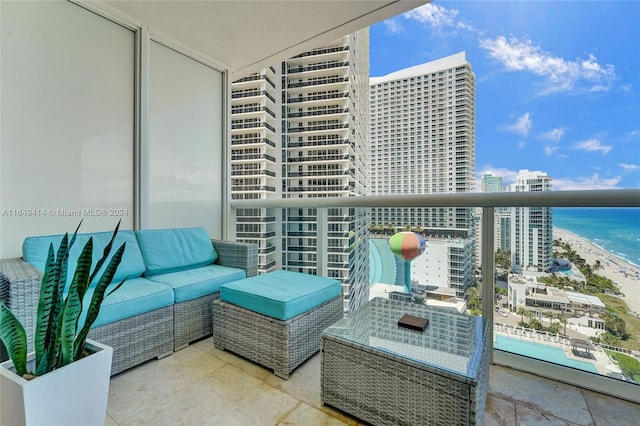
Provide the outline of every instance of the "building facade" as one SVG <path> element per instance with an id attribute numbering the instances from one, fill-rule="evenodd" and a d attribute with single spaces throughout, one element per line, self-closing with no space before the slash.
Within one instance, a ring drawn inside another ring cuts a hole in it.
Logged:
<path id="1" fill-rule="evenodd" d="M 474 191 L 475 155 L 475 77 L 463 51 L 455 55 L 395 72 L 383 77 L 371 77 L 371 195 L 424 194 L 460 192 L 470 192 Z M 391 223 L 399 230 L 407 224 L 423 228 L 427 232 L 438 232 L 445 229 L 465 235 L 469 234 L 470 209 L 412 208 L 376 208 L 371 211 L 371 224 L 384 225 Z"/>
<path id="2" fill-rule="evenodd" d="M 548 270 L 553 264 L 552 246 L 553 240 L 552 209 L 547 207 L 513 207 L 510 212 L 510 246 L 512 270 L 517 271 L 527 270 L 544 271 Z M 511 192 L 536 192 L 552 190 L 552 179 L 545 172 L 539 171 L 520 170 L 514 184 L 509 185 L 507 190 Z"/>
<path id="3" fill-rule="evenodd" d="M 461 52 L 454 55 L 392 73 L 382 77 L 372 77 L 370 94 L 371 112 L 371 195 L 382 195 L 452 193 L 473 192 L 475 184 L 475 78 L 465 53 Z M 427 240 L 434 239 L 440 242 L 474 240 L 474 228 L 471 208 L 397 208 L 371 208 L 371 228 L 383 227 L 395 231 L 409 228 L 422 233 Z M 447 271 L 447 279 L 441 281 L 449 287 L 456 288 L 459 297 L 463 297 L 468 286 L 474 283 L 473 272 L 475 253 L 472 249 L 470 255 L 462 262 L 446 262 L 453 268 Z M 456 245 L 452 245 L 449 251 L 458 249 Z"/>
<path id="4" fill-rule="evenodd" d="M 275 67 L 270 67 L 232 83 L 231 164 L 231 194 L 233 199 L 264 199 L 281 198 L 282 169 L 281 164 L 281 108 L 280 104 L 281 78 Z M 239 209 L 236 213 L 236 236 L 239 241 L 253 243 L 259 245 L 259 274 L 282 268 L 281 259 L 278 255 L 281 248 L 280 228 L 281 222 L 279 211 L 265 208 Z"/>
<path id="5" fill-rule="evenodd" d="M 260 96 L 257 107 L 267 106 L 272 112 L 262 111 L 248 125 L 259 124 L 261 130 L 248 132 L 247 140 L 258 139 L 259 145 L 246 144 L 236 145 L 245 137 L 232 139 L 235 156 L 232 160 L 233 172 L 252 173 L 258 171 L 261 175 L 234 179 L 233 196 L 268 198 L 272 197 L 295 198 L 333 197 L 367 195 L 369 183 L 368 133 L 369 129 L 369 72 L 368 61 L 369 47 L 368 28 L 340 39 L 326 46 L 306 52 L 280 64 L 278 70 L 272 69 L 260 73 L 273 80 L 274 84 L 261 78 L 250 82 L 260 81 L 255 93 Z M 343 283 L 344 311 L 351 311 L 368 300 L 368 215 L 365 208 L 338 208 L 322 211 L 312 208 L 284 209 L 245 209 L 238 212 L 237 235 L 238 240 L 255 242 L 254 235 L 239 231 L 249 226 L 261 237 L 257 240 L 261 245 L 260 272 L 282 269 L 337 278 Z M 249 81 L 234 82 L 232 97 L 237 103 L 237 90 L 246 90 Z M 242 150 L 244 155 L 241 159 L 235 150 Z M 241 118 L 234 113 L 233 122 Z M 326 229 L 317 226 L 326 223 Z M 274 253 L 281 253 L 277 260 Z M 327 218 L 318 218 L 325 213 Z M 236 124 L 246 125 L 245 121 Z"/>

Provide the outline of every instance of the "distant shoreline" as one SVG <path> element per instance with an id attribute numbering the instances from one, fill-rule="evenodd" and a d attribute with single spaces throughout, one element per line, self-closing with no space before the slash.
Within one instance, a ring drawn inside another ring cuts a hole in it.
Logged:
<path id="1" fill-rule="evenodd" d="M 553 238 L 568 243 L 577 254 L 585 260 L 587 264 L 593 266 L 598 259 L 603 268 L 596 273 L 610 279 L 618 284 L 620 290 L 625 296 L 621 298 L 627 305 L 630 311 L 636 313 L 640 313 L 640 267 L 619 256 L 604 249 L 586 238 L 565 229 L 553 227 Z"/>

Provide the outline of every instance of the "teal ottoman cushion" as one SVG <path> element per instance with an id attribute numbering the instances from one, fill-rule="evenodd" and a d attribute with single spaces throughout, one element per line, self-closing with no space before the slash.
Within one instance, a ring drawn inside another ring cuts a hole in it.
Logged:
<path id="1" fill-rule="evenodd" d="M 173 272 L 189 269 L 214 263 L 217 258 L 217 253 L 206 230 L 200 226 L 196 228 L 162 229 L 156 230 L 138 230 L 136 234 L 147 269 L 144 275 L 148 276 Z"/>
<path id="2" fill-rule="evenodd" d="M 101 306 L 99 314 L 92 327 L 93 328 L 118 321 L 165 307 L 173 305 L 174 299 L 173 290 L 165 285 L 151 281 L 145 278 L 134 278 L 128 280 L 117 290 L 105 298 Z M 83 311 L 81 315 L 80 323 L 83 323 L 86 316 L 86 308 L 89 304 L 95 288 L 89 288 L 83 302 Z M 114 282 L 107 289 L 106 294 L 108 294 L 118 283 Z"/>
<path id="3" fill-rule="evenodd" d="M 247 276 L 245 270 L 219 265 L 208 265 L 203 267 L 164 274 L 154 275 L 147 278 L 156 282 L 161 283 L 173 289 L 176 303 L 187 301 L 219 291 L 222 285 L 231 281 L 242 280 Z"/>
<path id="4" fill-rule="evenodd" d="M 341 295 L 341 285 L 339 281 L 328 278 L 300 273 L 281 270 L 225 284 L 220 289 L 221 300 L 270 317 L 282 320 L 290 319 Z"/>

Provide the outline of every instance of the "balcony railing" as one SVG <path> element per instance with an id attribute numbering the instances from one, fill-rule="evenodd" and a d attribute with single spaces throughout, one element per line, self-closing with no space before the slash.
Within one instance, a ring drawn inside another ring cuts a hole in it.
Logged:
<path id="1" fill-rule="evenodd" d="M 491 253 L 481 258 L 481 271 L 495 271 L 494 258 L 494 214 L 496 209 L 518 207 L 640 207 L 640 189 L 622 189 L 616 190 L 566 191 L 482 193 L 443 193 L 424 195 L 370 196 L 252 200 L 230 200 L 230 215 L 225 237 L 232 239 L 236 236 L 235 227 L 235 210 L 247 208 L 315 209 L 317 216 L 314 220 L 318 228 L 314 240 L 316 247 L 300 247 L 300 250 L 309 250 L 316 255 L 317 259 L 312 265 L 318 275 L 326 275 L 329 262 L 327 257 L 329 252 L 328 211 L 335 208 L 403 208 L 407 207 L 448 208 L 469 208 L 480 207 L 482 211 L 481 233 L 482 237 L 481 244 L 482 253 Z M 612 395 L 618 398 L 640 402 L 640 393 L 636 384 L 539 360 L 494 348 L 492 352 L 492 362 L 531 372 L 538 375 L 565 382 Z M 482 277 L 482 316 L 490 333 L 494 330 L 493 312 L 494 308 L 494 273 L 485 273 Z M 336 251 L 348 253 L 349 249 L 346 245 Z M 290 247 L 288 251 L 298 251 Z"/>

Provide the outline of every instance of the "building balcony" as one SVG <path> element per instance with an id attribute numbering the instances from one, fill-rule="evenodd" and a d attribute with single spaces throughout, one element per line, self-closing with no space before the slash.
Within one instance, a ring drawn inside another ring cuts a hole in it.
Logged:
<path id="1" fill-rule="evenodd" d="M 318 155 L 298 157 L 287 157 L 287 163 L 313 162 L 325 163 L 326 162 L 337 162 L 335 161 L 347 162 L 353 160 L 353 156 L 346 154 L 341 155 Z"/>
<path id="2" fill-rule="evenodd" d="M 231 99 L 238 99 L 249 98 L 254 97 L 265 96 L 273 102 L 276 102 L 274 97 L 270 93 L 265 90 L 255 89 L 257 90 L 236 91 L 232 92 Z"/>
<path id="3" fill-rule="evenodd" d="M 258 145 L 265 144 L 274 148 L 276 147 L 276 143 L 267 138 L 243 138 L 237 134 L 232 137 L 231 144 L 232 146 L 249 145 Z"/>
<path id="4" fill-rule="evenodd" d="M 349 92 L 339 92 L 337 93 L 332 93 L 322 94 L 310 96 L 298 96 L 298 97 L 291 95 L 286 99 L 286 103 L 289 104 L 309 102 L 322 101 L 338 99 L 343 98 L 349 98 Z"/>
<path id="5" fill-rule="evenodd" d="M 348 61 L 330 61 L 332 62 L 319 63 L 315 63 L 311 65 L 306 65 L 300 64 L 292 66 L 290 65 L 287 69 L 287 74 L 299 73 L 311 71 L 331 69 L 342 67 L 346 67 L 349 65 Z"/>
<path id="6" fill-rule="evenodd" d="M 332 124 L 316 125 L 296 127 L 291 127 L 286 129 L 287 133 L 299 133 L 320 131 L 335 130 L 341 129 L 348 130 L 350 125 L 347 123 L 335 123 L 337 124 Z"/>
<path id="7" fill-rule="evenodd" d="M 320 116 L 325 115 L 346 114 L 349 112 L 349 108 L 327 108 L 323 109 L 303 112 L 291 112 L 287 113 L 287 118 L 298 118 Z"/>
<path id="8" fill-rule="evenodd" d="M 349 81 L 349 77 L 330 77 L 328 78 L 322 78 L 315 80 L 295 82 L 291 82 L 287 84 L 286 89 L 293 89 L 309 87 L 316 86 L 330 85 L 347 83 Z"/>
<path id="9" fill-rule="evenodd" d="M 318 140 L 310 140 L 299 142 L 295 141 L 291 141 L 287 142 L 286 149 L 295 148 L 307 147 L 311 147 L 332 146 L 332 147 L 339 146 L 343 146 L 347 145 L 351 146 L 354 144 L 347 138 L 330 138 L 332 139 Z"/>

